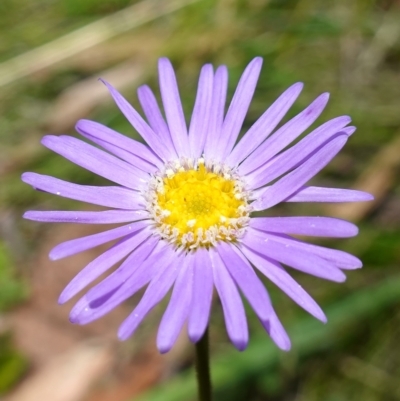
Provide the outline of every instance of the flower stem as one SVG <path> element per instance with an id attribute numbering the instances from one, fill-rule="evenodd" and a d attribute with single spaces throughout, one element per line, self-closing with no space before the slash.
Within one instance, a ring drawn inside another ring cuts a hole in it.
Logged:
<path id="1" fill-rule="evenodd" d="M 196 352 L 195 367 L 196 367 L 198 387 L 199 401 L 211 401 L 212 399 L 211 389 L 210 368 L 209 346 L 208 335 L 208 328 L 207 328 L 202 338 L 195 344 Z"/>

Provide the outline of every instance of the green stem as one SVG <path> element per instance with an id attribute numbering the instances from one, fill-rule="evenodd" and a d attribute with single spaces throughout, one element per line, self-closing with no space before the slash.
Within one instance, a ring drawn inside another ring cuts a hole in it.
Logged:
<path id="1" fill-rule="evenodd" d="M 195 367 L 196 367 L 198 387 L 199 401 L 211 401 L 212 399 L 211 389 L 210 368 L 209 346 L 208 341 L 208 328 L 207 328 L 202 338 L 195 344 L 196 352 Z"/>

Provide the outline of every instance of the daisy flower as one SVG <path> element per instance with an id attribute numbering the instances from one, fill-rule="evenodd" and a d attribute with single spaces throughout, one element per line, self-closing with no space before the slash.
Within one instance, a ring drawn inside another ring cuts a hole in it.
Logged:
<path id="1" fill-rule="evenodd" d="M 140 143 L 96 122 L 80 119 L 75 129 L 97 147 L 70 136 L 44 136 L 43 145 L 74 163 L 115 183 L 101 187 L 80 185 L 32 172 L 23 174 L 22 179 L 36 189 L 68 198 L 106 207 L 105 211 L 27 211 L 24 218 L 46 222 L 66 222 L 92 224 L 124 223 L 119 227 L 62 243 L 50 251 L 50 259 L 57 260 L 117 240 L 110 248 L 91 262 L 69 283 L 60 296 L 59 303 L 65 303 L 122 260 L 119 267 L 85 293 L 71 310 L 70 319 L 73 323 L 86 324 L 106 314 L 147 285 L 139 303 L 120 326 L 118 335 L 123 341 L 131 336 L 148 313 L 171 291 L 171 296 L 158 330 L 157 345 L 160 352 L 169 352 L 186 321 L 190 340 L 197 343 L 208 326 L 214 286 L 221 301 L 228 335 L 235 347 L 242 351 L 248 343 L 248 328 L 240 291 L 244 295 L 274 342 L 283 350 L 290 349 L 290 340 L 274 310 L 269 295 L 258 274 L 264 275 L 311 315 L 324 322 L 327 318 L 315 301 L 289 274 L 288 267 L 325 279 L 338 282 L 346 280 L 343 270 L 360 268 L 362 264 L 356 257 L 344 252 L 310 244 L 290 236 L 351 237 L 358 233 L 357 227 L 352 223 L 328 217 L 252 217 L 253 212 L 269 209 L 281 202 L 350 202 L 371 200 L 371 195 L 360 191 L 306 185 L 341 149 L 355 130 L 348 115 L 337 117 L 318 127 L 292 146 L 287 147 L 314 123 L 327 104 L 328 93 L 322 94 L 300 113 L 276 129 L 302 90 L 303 83 L 293 84 L 269 107 L 239 141 L 239 134 L 254 92 L 263 60 L 257 57 L 246 67 L 225 114 L 228 74 L 226 66 L 219 66 L 215 72 L 210 64 L 204 65 L 200 74 L 195 104 L 188 129 L 185 120 L 173 67 L 167 58 L 159 59 L 159 80 L 165 119 L 150 88 L 144 85 L 138 89 L 138 96 L 147 121 L 108 83 L 103 81 L 120 110 L 147 144 Z"/>

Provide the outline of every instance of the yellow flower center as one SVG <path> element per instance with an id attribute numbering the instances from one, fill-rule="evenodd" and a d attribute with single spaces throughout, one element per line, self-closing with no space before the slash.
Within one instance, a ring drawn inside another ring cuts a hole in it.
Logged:
<path id="1" fill-rule="evenodd" d="M 218 173 L 205 167 L 204 159 L 200 159 L 195 168 L 184 168 L 180 166 L 175 170 L 167 169 L 165 175 L 160 178 L 152 197 L 151 205 L 149 209 L 162 237 L 179 246 L 192 249 L 202 246 L 209 247 L 219 241 L 234 241 L 242 235 L 249 219 L 249 208 L 246 195 L 243 191 L 241 183 L 233 178 L 229 172 Z"/>

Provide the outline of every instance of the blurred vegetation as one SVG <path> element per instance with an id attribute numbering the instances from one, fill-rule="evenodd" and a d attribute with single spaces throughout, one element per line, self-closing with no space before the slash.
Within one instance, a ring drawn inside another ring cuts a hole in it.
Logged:
<path id="1" fill-rule="evenodd" d="M 12 340 L 12 337 L 10 333 L 0 334 L 0 395 L 4 393 L 15 385 L 23 374 L 27 371 L 28 365 L 28 361 L 21 353 L 16 350 Z"/>
<path id="2" fill-rule="evenodd" d="M 400 348 L 398 344 L 400 321 L 400 295 L 393 286 L 388 290 L 391 276 L 398 278 L 400 255 L 400 195 L 399 178 L 400 148 L 389 169 L 373 160 L 384 149 L 397 149 L 400 130 L 400 2 L 396 0 L 362 0 L 329 2 L 321 0 L 200 0 L 182 9 L 115 36 L 87 50 L 11 83 L 1 88 L 0 131 L 0 171 L 2 178 L 0 197 L 0 216 L 2 239 L 0 246 L 0 312 L 21 300 L 27 291 L 16 277 L 28 277 L 24 261 L 40 248 L 42 235 L 57 228 L 23 221 L 19 217 L 26 209 L 75 209 L 81 207 L 78 203 L 36 192 L 18 180 L 22 171 L 34 171 L 85 184 L 104 184 L 104 180 L 84 171 L 41 147 L 40 137 L 49 131 L 73 133 L 74 120 L 68 120 L 62 99 L 69 89 L 76 88 L 77 101 L 87 95 L 85 87 L 79 90 L 81 82 L 95 83 L 96 78 L 128 62 L 143 67 L 136 81 L 123 86 L 122 92 L 140 110 L 135 94 L 136 87 L 146 82 L 157 89 L 156 58 L 166 55 L 171 58 L 176 68 L 186 115 L 188 119 L 193 105 L 199 69 L 206 62 L 228 64 L 230 74 L 229 91 L 231 95 L 246 64 L 255 56 L 264 57 L 264 65 L 254 99 L 245 122 L 244 132 L 283 90 L 296 81 L 304 81 L 305 89 L 286 119 L 296 114 L 320 93 L 327 91 L 331 93 L 330 103 L 317 123 L 342 114 L 350 115 L 358 129 L 340 155 L 315 179 L 320 185 L 350 187 L 372 167 L 378 178 L 368 174 L 367 181 L 378 180 L 375 206 L 361 215 L 359 236 L 345 241 L 323 241 L 324 245 L 340 248 L 356 255 L 364 261 L 364 270 L 349 273 L 347 282 L 341 286 L 298 274 L 294 275 L 328 312 L 329 323 L 323 329 L 281 293 L 266 282 L 279 315 L 294 341 L 294 350 L 287 354 L 275 351 L 250 310 L 248 314 L 252 333 L 251 346 L 242 354 L 235 351 L 227 343 L 219 306 L 214 311 L 211 330 L 216 367 L 216 391 L 219 400 L 240 401 L 286 400 L 307 401 L 365 400 L 400 400 Z M 0 61 L 6 61 L 135 3 L 127 0 L 102 1 L 2 0 L 0 4 Z M 111 102 L 98 100 L 83 117 L 99 121 L 136 138 L 136 134 Z M 325 205 L 301 205 L 285 204 L 270 212 L 277 215 L 327 215 L 331 209 Z M 19 364 L 5 351 L 0 352 L 0 388 L 15 379 L 8 379 L 8 364 Z M 177 400 L 182 382 L 162 383 L 162 391 Z M 7 338 L 0 337 L 0 350 L 12 348 Z M 359 315 L 358 302 L 367 306 Z"/>
<path id="3" fill-rule="evenodd" d="M 5 311 L 9 309 L 16 304 L 24 300 L 27 294 L 26 286 L 24 284 L 21 280 L 17 278 L 15 272 L 13 268 L 13 263 L 10 256 L 10 253 L 4 243 L 0 242 L 0 313 Z"/>

